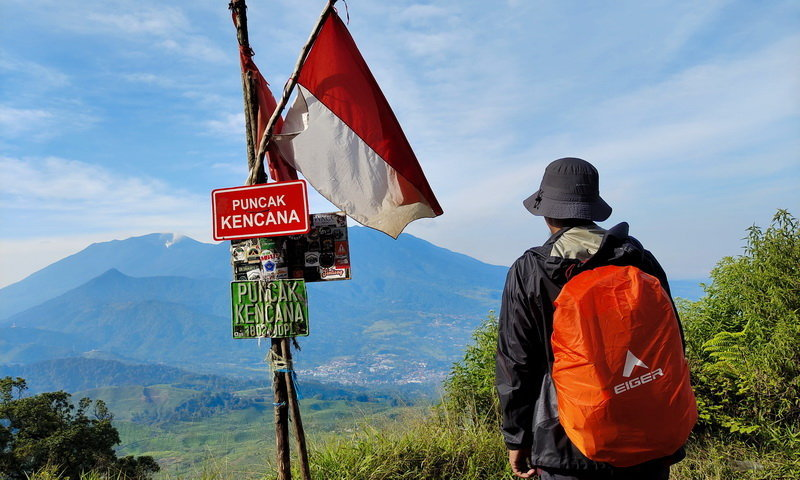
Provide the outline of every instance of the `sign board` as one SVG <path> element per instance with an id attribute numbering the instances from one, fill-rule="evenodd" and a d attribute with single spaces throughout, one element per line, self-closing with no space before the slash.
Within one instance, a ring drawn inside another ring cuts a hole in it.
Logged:
<path id="1" fill-rule="evenodd" d="M 218 189 L 212 191 L 213 240 L 220 240 L 301 234 L 306 233 L 310 230 L 306 182 L 302 180 L 249 186 Z"/>
<path id="2" fill-rule="evenodd" d="M 346 216 L 342 211 L 333 213 L 311 214 L 310 219 L 311 228 L 308 234 L 236 240 L 231 241 L 231 260 L 233 268 L 234 280 L 240 281 L 251 280 L 302 279 L 308 282 L 350 279 L 351 270 Z"/>
<path id="3" fill-rule="evenodd" d="M 274 280 L 270 281 L 236 281 L 231 283 L 232 313 L 232 333 L 234 339 L 271 338 L 282 338 L 309 335 L 309 328 L 306 286 L 304 280 Z"/>

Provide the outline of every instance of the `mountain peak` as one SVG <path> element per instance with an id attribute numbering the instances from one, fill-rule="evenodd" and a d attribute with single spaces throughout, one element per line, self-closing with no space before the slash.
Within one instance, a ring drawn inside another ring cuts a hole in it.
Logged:
<path id="1" fill-rule="evenodd" d="M 96 276 L 96 280 L 100 280 L 105 281 L 113 279 L 124 278 L 130 278 L 124 274 L 116 268 L 111 268 L 106 271 L 97 277 Z"/>
<path id="2" fill-rule="evenodd" d="M 170 234 L 161 234 L 165 241 L 164 245 L 168 248 L 186 239 L 192 240 L 192 239 L 184 235 L 176 233 Z"/>
<path id="3" fill-rule="evenodd" d="M 154 233 L 131 237 L 121 240 L 116 240 L 109 242 L 103 242 L 93 245 L 124 244 L 143 244 L 163 246 L 168 248 L 179 243 L 201 243 L 186 235 L 179 233 L 162 232 L 160 233 Z"/>

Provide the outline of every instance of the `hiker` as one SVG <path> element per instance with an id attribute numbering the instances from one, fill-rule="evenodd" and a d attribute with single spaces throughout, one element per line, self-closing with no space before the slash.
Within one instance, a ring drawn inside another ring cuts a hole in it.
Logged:
<path id="1" fill-rule="evenodd" d="M 696 408 L 688 381 L 682 330 L 669 291 L 666 275 L 654 256 L 628 233 L 628 223 L 621 223 L 606 231 L 593 222 L 608 219 L 613 209 L 599 196 L 599 173 L 589 162 L 576 158 L 562 158 L 551 163 L 546 169 L 539 190 L 522 202 L 530 213 L 543 217 L 552 235 L 544 245 L 527 250 L 511 267 L 505 284 L 499 321 L 499 334 L 496 364 L 496 384 L 502 412 L 502 430 L 513 472 L 517 477 L 568 480 L 622 479 L 651 480 L 669 479 L 669 467 L 686 456 L 682 447 L 696 419 Z M 587 297 L 598 293 L 592 275 L 612 284 L 612 289 L 594 298 Z M 664 404 L 664 396 L 674 395 L 680 405 Z M 644 327 L 631 327 L 636 321 L 645 323 Z M 597 400 L 589 409 L 587 398 Z M 637 305 L 627 305 L 630 298 Z"/>

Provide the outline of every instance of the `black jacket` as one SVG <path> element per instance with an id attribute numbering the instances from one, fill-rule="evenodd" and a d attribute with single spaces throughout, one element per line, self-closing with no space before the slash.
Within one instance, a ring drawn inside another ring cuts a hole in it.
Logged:
<path id="1" fill-rule="evenodd" d="M 613 469 L 610 465 L 589 460 L 569 440 L 559 422 L 555 393 L 550 380 L 550 373 L 553 357 L 550 342 L 554 309 L 553 303 L 567 280 L 581 271 L 604 265 L 634 266 L 659 279 L 666 291 L 670 292 L 665 273 L 652 254 L 635 239 L 628 235 L 628 224 L 622 223 L 606 231 L 596 226 L 565 228 L 552 235 L 543 246 L 529 249 L 510 267 L 505 285 L 501 307 L 496 365 L 496 383 L 503 417 L 502 429 L 505 441 L 509 449 L 531 448 L 531 461 L 534 466 L 561 470 L 592 471 Z M 671 464 L 682 459 L 685 453 L 681 450 L 674 455 L 657 461 Z"/>

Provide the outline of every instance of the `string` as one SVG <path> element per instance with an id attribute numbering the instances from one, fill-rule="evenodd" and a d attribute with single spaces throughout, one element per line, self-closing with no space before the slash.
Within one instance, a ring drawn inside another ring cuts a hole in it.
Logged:
<path id="1" fill-rule="evenodd" d="M 269 364 L 273 372 L 286 373 L 290 374 L 297 398 L 299 400 L 304 398 L 301 392 L 298 381 L 296 372 L 293 368 L 291 360 L 288 360 L 270 349 L 267 355 L 266 360 Z M 273 404 L 277 407 L 283 405 Z"/>

